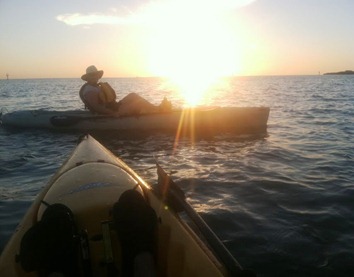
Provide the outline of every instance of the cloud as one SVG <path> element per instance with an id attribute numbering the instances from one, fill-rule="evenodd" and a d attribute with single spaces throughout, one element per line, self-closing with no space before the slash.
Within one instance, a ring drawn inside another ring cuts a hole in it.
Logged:
<path id="1" fill-rule="evenodd" d="M 56 18 L 57 20 L 62 22 L 70 26 L 87 25 L 101 24 L 110 25 L 121 25 L 130 24 L 134 21 L 132 16 L 126 17 L 117 16 L 113 15 L 106 15 L 98 13 L 96 13 L 85 15 L 79 13 L 76 13 L 72 14 L 68 14 L 58 15 Z"/>
<path id="2" fill-rule="evenodd" d="M 235 1 L 236 6 L 239 7 L 246 6 L 253 3 L 254 2 L 258 1 L 256 0 L 237 0 L 239 1 Z"/>
<path id="3" fill-rule="evenodd" d="M 139 23 L 153 20 L 150 14 L 156 14 L 156 12 L 176 13 L 175 7 L 181 8 L 180 10 L 187 10 L 194 7 L 192 10 L 197 10 L 201 7 L 205 7 L 207 6 L 216 8 L 216 10 L 221 9 L 226 10 L 235 9 L 249 5 L 258 0 L 189 0 L 185 1 L 181 0 L 170 0 L 168 1 L 154 1 L 150 2 L 148 1 L 139 7 L 135 13 L 130 13 L 127 15 L 116 15 L 117 9 L 112 10 L 115 14 L 92 13 L 92 14 L 71 13 L 58 15 L 56 19 L 70 26 L 74 26 L 83 25 L 87 26 L 96 24 L 115 25 L 125 25 Z"/>

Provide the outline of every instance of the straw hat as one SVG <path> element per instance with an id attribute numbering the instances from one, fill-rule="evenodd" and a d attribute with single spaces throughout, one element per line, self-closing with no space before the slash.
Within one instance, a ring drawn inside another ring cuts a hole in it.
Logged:
<path id="1" fill-rule="evenodd" d="M 86 70 L 86 74 L 82 75 L 81 78 L 82 80 L 87 81 L 88 81 L 88 79 L 94 76 L 97 77 L 95 76 L 99 77 L 99 80 L 103 75 L 103 70 L 97 70 L 97 68 L 93 65 L 89 66 Z"/>

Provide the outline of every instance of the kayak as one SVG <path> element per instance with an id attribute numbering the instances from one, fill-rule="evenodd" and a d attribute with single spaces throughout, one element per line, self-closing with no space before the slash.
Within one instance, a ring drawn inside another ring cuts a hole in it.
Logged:
<path id="1" fill-rule="evenodd" d="M 77 110 L 71 111 L 26 110 L 17 111 L 6 113 L 1 116 L 2 125 L 6 127 L 31 128 L 41 128 L 61 130 L 75 130 L 84 131 L 109 130 L 143 132 L 152 132 L 161 131 L 178 132 L 182 134 L 192 132 L 195 134 L 216 134 L 228 132 L 241 134 L 266 132 L 267 124 L 270 109 L 267 107 L 220 107 L 218 108 L 192 108 L 180 110 L 173 110 L 169 112 L 144 114 L 129 116 L 114 117 L 105 115 L 94 115 L 90 112 Z"/>
<path id="2" fill-rule="evenodd" d="M 183 193 L 158 164 L 158 184 L 153 187 L 146 182 L 126 164 L 114 155 L 92 137 L 88 135 L 84 137 L 66 161 L 37 196 L 6 246 L 0 258 L 0 276 L 36 276 L 36 272 L 41 276 L 65 272 L 64 276 L 133 276 L 132 270 L 139 272 L 139 266 L 143 265 L 143 276 L 251 276 L 248 271 L 243 269 L 203 220 L 187 202 Z M 154 274 L 147 275 L 150 269 Z"/>

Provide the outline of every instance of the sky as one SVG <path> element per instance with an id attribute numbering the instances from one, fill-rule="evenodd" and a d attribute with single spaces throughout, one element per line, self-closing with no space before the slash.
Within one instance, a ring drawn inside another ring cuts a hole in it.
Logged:
<path id="1" fill-rule="evenodd" d="M 163 76 L 177 79 L 198 78 L 214 78 L 226 75 L 315 75 L 321 73 L 346 70 L 354 70 L 354 0 L 118 0 L 114 1 L 108 0 L 61 0 L 57 1 L 45 0 L 0 0 L 0 79 L 5 79 L 7 73 L 12 79 L 33 78 L 80 78 L 90 64 L 105 71 L 105 77 L 130 77 Z"/>

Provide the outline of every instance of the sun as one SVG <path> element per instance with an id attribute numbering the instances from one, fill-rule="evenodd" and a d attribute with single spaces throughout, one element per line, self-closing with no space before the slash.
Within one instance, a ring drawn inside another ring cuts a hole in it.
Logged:
<path id="1" fill-rule="evenodd" d="M 203 2 L 197 1 L 181 1 L 164 2 L 166 3 L 151 10 L 151 17 L 148 41 L 148 48 L 147 52 L 150 72 L 157 76 L 163 76 L 169 78 L 171 82 L 175 84 L 180 92 L 186 100 L 186 104 L 195 105 L 199 103 L 203 97 L 206 90 L 222 76 L 227 76 L 237 74 L 240 70 L 238 45 L 231 27 L 223 17 L 223 13 L 219 1 L 209 2 L 214 4 L 207 5 L 208 1 Z"/>

